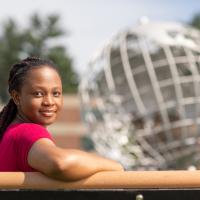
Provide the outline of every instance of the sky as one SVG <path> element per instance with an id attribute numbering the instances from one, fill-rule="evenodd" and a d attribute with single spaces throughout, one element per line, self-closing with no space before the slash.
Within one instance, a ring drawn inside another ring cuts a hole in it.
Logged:
<path id="1" fill-rule="evenodd" d="M 195 13 L 200 13 L 200 2 L 197 0 L 109 0 L 105 1 L 99 0 L 36 0 L 32 1 L 26 0 L 19 0 L 15 1 L 11 0 L 0 0 L 0 23 L 2 23 L 9 17 L 16 19 L 20 26 L 26 26 L 29 16 L 36 12 L 44 16 L 51 14 L 58 14 L 60 17 L 60 23 L 64 30 L 68 32 L 67 37 L 62 40 L 62 44 L 66 46 L 73 60 L 76 71 L 82 76 L 87 69 L 87 64 L 92 56 L 107 40 L 120 31 L 129 27 L 134 27 L 142 16 L 146 16 L 153 21 L 175 21 L 183 23 L 186 23 L 191 20 Z"/>

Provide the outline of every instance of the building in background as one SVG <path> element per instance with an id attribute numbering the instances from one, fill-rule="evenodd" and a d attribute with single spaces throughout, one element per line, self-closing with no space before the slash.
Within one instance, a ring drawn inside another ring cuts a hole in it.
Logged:
<path id="1" fill-rule="evenodd" d="M 200 56 L 200 31 L 185 25 L 173 22 L 149 22 L 145 18 L 139 25 L 132 27 L 117 34 L 106 43 L 103 48 L 98 51 L 91 60 L 88 67 L 88 72 L 84 77 L 80 85 L 80 93 L 82 105 L 82 109 L 85 121 L 88 125 L 96 151 L 105 156 L 110 157 L 119 161 L 128 169 L 185 169 L 192 165 L 198 166 L 200 163 Z"/>
<path id="2" fill-rule="evenodd" d="M 51 133 L 57 145 L 64 148 L 74 148 L 81 149 L 83 148 L 81 140 L 84 136 L 86 132 L 86 127 L 83 123 L 81 119 L 80 108 L 80 101 L 78 95 L 73 94 L 75 95 L 64 95 L 64 105 L 59 117 L 56 122 L 48 127 L 48 129 Z"/>

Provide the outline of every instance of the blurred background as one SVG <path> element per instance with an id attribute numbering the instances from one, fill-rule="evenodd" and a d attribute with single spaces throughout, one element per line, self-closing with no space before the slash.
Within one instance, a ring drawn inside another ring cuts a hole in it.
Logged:
<path id="1" fill-rule="evenodd" d="M 7 87 L 7 78 L 9 69 L 12 64 L 28 56 L 38 56 L 51 59 L 58 65 L 62 75 L 64 90 L 64 108 L 57 122 L 49 128 L 59 146 L 67 148 L 76 148 L 94 151 L 117 160 L 123 164 L 126 169 L 192 169 L 199 166 L 200 122 L 200 94 L 199 90 L 200 76 L 200 5 L 198 1 L 174 0 L 163 1 L 151 0 L 121 0 L 117 1 L 111 0 L 105 2 L 98 0 L 37 0 L 30 2 L 23 0 L 14 1 L 9 0 L 1 2 L 0 10 L 0 95 L 1 107 L 5 104 L 8 98 Z"/>

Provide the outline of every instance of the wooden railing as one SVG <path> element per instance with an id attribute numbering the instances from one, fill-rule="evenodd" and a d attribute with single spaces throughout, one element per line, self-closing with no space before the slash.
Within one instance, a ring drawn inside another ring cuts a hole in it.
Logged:
<path id="1" fill-rule="evenodd" d="M 55 200 L 67 200 L 65 199 L 74 200 L 109 200 L 113 199 L 118 200 L 175 200 L 179 199 L 182 200 L 200 200 L 200 171 L 150 171 L 136 172 L 130 171 L 128 172 L 101 172 L 80 181 L 68 182 L 58 181 L 47 177 L 39 173 L 30 173 L 16 172 L 4 173 L 0 172 L 0 199 L 7 200 L 38 200 L 42 199 Z"/>
<path id="2" fill-rule="evenodd" d="M 163 189 L 166 188 L 200 188 L 200 171 L 195 171 L 137 171 L 115 172 L 100 172 L 93 175 L 85 179 L 79 181 L 69 182 L 60 181 L 49 178 L 39 173 L 35 172 L 24 173 L 22 172 L 0 172 L 0 189 L 131 189 L 138 188 L 136 189 L 153 188 Z"/>

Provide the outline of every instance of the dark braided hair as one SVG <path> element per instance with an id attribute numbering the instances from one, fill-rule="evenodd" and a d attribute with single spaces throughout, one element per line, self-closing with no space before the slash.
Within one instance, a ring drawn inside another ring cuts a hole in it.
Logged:
<path id="1" fill-rule="evenodd" d="M 47 66 L 56 70 L 58 73 L 59 74 L 58 70 L 56 66 L 52 61 L 48 60 L 41 59 L 36 57 L 28 57 L 20 62 L 15 64 L 12 66 L 9 74 L 8 85 L 8 92 L 11 94 L 12 91 L 14 90 L 19 92 L 22 87 L 23 84 L 26 77 L 27 72 L 35 67 Z M 4 133 L 6 129 L 16 116 L 17 112 L 17 107 L 12 98 L 11 97 L 8 103 L 2 110 L 0 113 L 0 139 L 2 138 Z"/>

